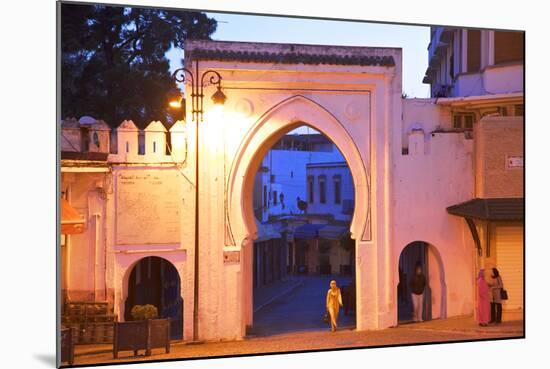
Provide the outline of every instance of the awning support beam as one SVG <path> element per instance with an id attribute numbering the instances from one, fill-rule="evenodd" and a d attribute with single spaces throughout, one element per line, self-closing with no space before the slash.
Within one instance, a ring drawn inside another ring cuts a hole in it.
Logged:
<path id="1" fill-rule="evenodd" d="M 478 256 L 482 256 L 482 249 L 480 239 L 473 218 L 468 217 L 464 217 L 472 234 L 476 248 L 477 248 Z"/>

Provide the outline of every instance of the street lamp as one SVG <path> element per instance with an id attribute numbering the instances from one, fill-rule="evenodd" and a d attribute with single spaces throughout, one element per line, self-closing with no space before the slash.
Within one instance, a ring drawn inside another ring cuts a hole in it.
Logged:
<path id="1" fill-rule="evenodd" d="M 222 76 L 216 71 L 212 70 L 206 70 L 199 77 L 199 63 L 195 60 L 195 74 L 190 70 L 184 67 L 176 70 L 173 74 L 173 78 L 176 83 L 184 83 L 189 80 L 191 87 L 191 107 L 192 119 L 196 122 L 195 141 L 196 146 L 195 184 L 195 228 L 194 261 L 194 300 L 193 323 L 193 341 L 198 343 L 198 295 L 199 285 L 198 281 L 199 275 L 199 121 L 202 122 L 204 113 L 203 106 L 204 90 L 204 86 L 215 85 L 217 88 L 216 92 L 211 97 L 215 105 L 223 105 L 227 98 L 221 89 Z M 171 100 L 168 105 L 173 108 L 183 109 L 183 119 L 186 120 L 186 100 L 184 95 L 180 95 L 180 99 Z"/>

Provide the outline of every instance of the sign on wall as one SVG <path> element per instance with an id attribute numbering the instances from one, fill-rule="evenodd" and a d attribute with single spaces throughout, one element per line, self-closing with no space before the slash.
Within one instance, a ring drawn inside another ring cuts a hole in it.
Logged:
<path id="1" fill-rule="evenodd" d="M 175 171 L 149 170 L 120 171 L 116 178 L 116 243 L 120 245 L 129 244 L 157 244 L 180 243 L 180 216 L 182 197 L 180 174 Z"/>
<path id="2" fill-rule="evenodd" d="M 523 156 L 507 156 L 506 159 L 506 169 L 523 169 L 524 165 L 524 161 Z"/>

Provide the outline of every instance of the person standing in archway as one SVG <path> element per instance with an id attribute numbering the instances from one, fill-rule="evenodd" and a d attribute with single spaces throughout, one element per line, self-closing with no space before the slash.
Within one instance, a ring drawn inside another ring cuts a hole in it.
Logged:
<path id="1" fill-rule="evenodd" d="M 485 278 L 485 269 L 480 269 L 478 274 L 477 283 L 478 302 L 477 311 L 477 316 L 479 325 L 484 327 L 488 325 L 490 312 L 489 311 L 489 286 Z"/>
<path id="2" fill-rule="evenodd" d="M 330 287 L 327 293 L 326 302 L 326 308 L 328 312 L 330 317 L 331 329 L 332 332 L 336 331 L 337 327 L 337 321 L 339 312 L 339 308 L 343 306 L 342 297 L 340 289 L 338 288 L 335 280 L 330 281 Z"/>
<path id="3" fill-rule="evenodd" d="M 422 314 L 423 316 L 423 303 L 424 291 L 426 283 L 426 279 L 423 273 L 421 265 L 418 261 L 415 268 L 415 274 L 412 278 L 410 282 L 411 293 L 411 297 L 413 305 L 413 322 L 419 322 L 423 321 Z"/>

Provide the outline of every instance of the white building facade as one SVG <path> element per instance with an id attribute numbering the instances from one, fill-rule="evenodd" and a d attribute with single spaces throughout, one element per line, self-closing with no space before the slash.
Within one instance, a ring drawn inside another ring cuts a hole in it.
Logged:
<path id="1" fill-rule="evenodd" d="M 177 272 L 177 290 L 182 300 L 182 335 L 185 340 L 193 338 L 193 314 L 199 314 L 198 337 L 203 340 L 227 340 L 244 338 L 247 326 L 254 325 L 252 302 L 253 278 L 252 246 L 258 235 L 253 196 L 256 174 L 270 148 L 287 133 L 305 124 L 326 135 L 339 149 L 349 168 L 349 175 L 340 174 L 343 181 L 353 180 L 353 214 L 349 215 L 349 231 L 354 242 L 356 292 L 357 296 L 356 330 L 373 330 L 397 325 L 397 294 L 399 256 L 408 244 L 419 240 L 429 245 L 427 259 L 430 264 L 431 309 L 433 318 L 472 314 L 475 306 L 474 284 L 478 250 L 467 223 L 446 211 L 448 207 L 470 200 L 475 196 L 475 146 L 471 136 L 462 131 L 452 129 L 452 108 L 429 99 L 403 100 L 401 96 L 402 58 L 401 49 L 202 41 L 187 41 L 185 63 L 202 72 L 213 68 L 222 75 L 222 88 L 228 99 L 223 113 L 212 111 L 209 99 L 205 99 L 205 118 L 199 123 L 200 137 L 199 235 L 194 235 L 195 125 L 189 113 L 186 124 L 180 122 L 171 128 L 171 155 L 164 152 L 166 132 L 162 124 L 153 122 L 145 131 L 145 155 L 138 155 L 137 127 L 126 121 L 118 129 L 118 152 L 99 160 L 62 160 L 62 188 L 67 199 L 86 219 L 85 236 L 70 235 L 63 253 L 69 255 L 65 260 L 64 294 L 69 301 L 82 297 L 107 300 L 118 319 L 124 319 L 126 305 L 138 274 L 134 269 L 157 270 L 141 263 L 151 257 L 167 260 L 158 268 L 174 268 Z M 194 237 L 199 239 L 198 310 L 194 311 Z M 204 88 L 207 98 L 215 91 L 214 86 Z M 82 196 L 73 198 L 77 186 L 82 186 Z M 338 174 L 325 174 L 328 183 Z M 89 280 L 90 271 L 94 271 L 94 281 Z"/>

